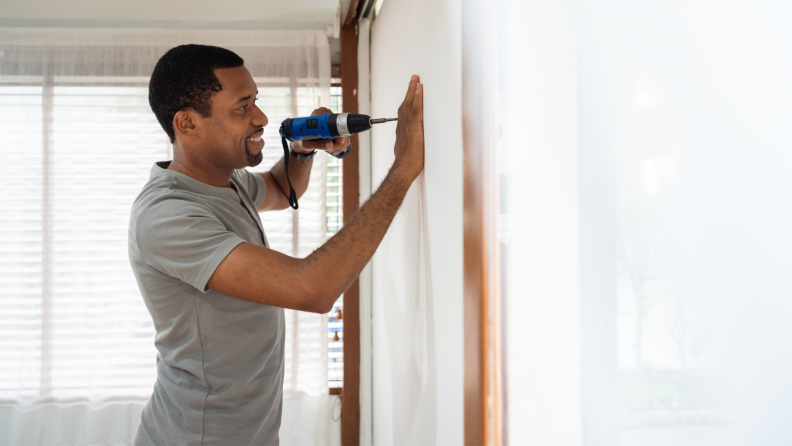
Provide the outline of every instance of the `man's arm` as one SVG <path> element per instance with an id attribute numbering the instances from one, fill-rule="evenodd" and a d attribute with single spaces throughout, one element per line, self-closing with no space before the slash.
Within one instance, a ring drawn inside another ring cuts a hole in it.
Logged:
<path id="1" fill-rule="evenodd" d="M 238 245 L 219 265 L 207 284 L 210 288 L 236 298 L 279 307 L 322 313 L 330 311 L 334 302 L 350 285 L 373 255 L 401 204 L 411 184 L 423 168 L 424 148 L 422 117 L 423 87 L 415 75 L 411 81 L 404 101 L 400 107 L 395 150 L 396 160 L 382 184 L 354 217 L 334 236 L 305 259 L 296 259 L 269 249 L 246 243 Z"/>
<path id="2" fill-rule="evenodd" d="M 260 173 L 267 185 L 267 192 L 264 200 L 257 211 L 278 210 L 289 208 L 288 194 L 290 190 L 286 175 L 284 161 L 282 157 L 268 172 Z M 348 137 L 338 137 L 334 141 L 324 140 L 316 140 L 296 141 L 291 143 L 291 148 L 297 153 L 309 154 L 314 150 L 324 150 L 332 154 L 337 154 L 346 149 L 349 141 Z M 289 155 L 289 178 L 298 198 L 302 197 L 308 186 L 313 159 L 301 161 Z M 328 108 L 318 108 L 310 116 L 333 113 Z"/>

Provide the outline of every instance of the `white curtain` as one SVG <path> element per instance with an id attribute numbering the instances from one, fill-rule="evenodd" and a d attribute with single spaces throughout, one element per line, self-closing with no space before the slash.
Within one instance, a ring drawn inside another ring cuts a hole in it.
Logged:
<path id="1" fill-rule="evenodd" d="M 497 115 L 502 131 L 497 150 L 501 190 L 499 231 L 503 260 L 506 414 L 505 437 L 510 444 L 573 445 L 776 445 L 792 443 L 792 365 L 788 344 L 792 334 L 792 199 L 792 87 L 792 7 L 784 1 L 586 1 L 500 0 L 495 8 L 499 75 L 490 87 L 499 94 Z"/>
<path id="2" fill-rule="evenodd" d="M 240 55 L 258 83 L 260 106 L 268 116 L 264 169 L 283 156 L 276 128 L 283 118 L 308 113 L 318 106 L 329 106 L 330 65 L 327 35 L 317 31 L 261 31 L 105 30 L 1 28 L 0 37 L 0 444 L 128 444 L 135 434 L 141 408 L 150 395 L 155 377 L 154 331 L 128 264 L 126 245 L 128 213 L 154 162 L 170 158 L 171 146 L 147 105 L 148 78 L 160 56 L 171 47 L 189 42 L 227 47 Z M 282 444 L 328 444 L 331 410 L 327 383 L 327 316 L 288 311 Z M 326 240 L 326 155 L 315 158 L 309 189 L 300 201 L 300 209 L 261 214 L 273 248 L 294 256 L 305 256 Z"/>

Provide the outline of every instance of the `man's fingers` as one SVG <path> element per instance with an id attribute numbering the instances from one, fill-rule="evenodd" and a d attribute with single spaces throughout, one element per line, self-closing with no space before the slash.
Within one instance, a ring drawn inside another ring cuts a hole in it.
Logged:
<path id="1" fill-rule="evenodd" d="M 325 144 L 329 141 L 323 140 L 303 140 L 301 142 L 304 149 L 309 150 L 307 149 L 314 150 L 327 150 L 327 145 Z"/>
<path id="2" fill-rule="evenodd" d="M 305 140 L 301 141 L 303 148 L 307 150 L 321 150 L 336 154 L 344 150 L 347 146 L 349 142 L 348 137 L 339 137 L 332 140 Z"/>
<path id="3" fill-rule="evenodd" d="M 405 98 L 403 102 L 403 106 L 409 107 L 412 105 L 414 98 L 416 89 L 416 85 L 417 85 L 419 81 L 419 77 L 417 75 L 413 75 L 411 78 Z"/>
<path id="4" fill-rule="evenodd" d="M 333 148 L 331 154 L 336 155 L 344 151 L 348 145 L 349 142 L 347 137 L 339 137 L 334 140 Z"/>
<path id="5" fill-rule="evenodd" d="M 330 114 L 333 112 L 327 108 L 323 107 L 320 107 L 312 112 L 311 116 L 314 116 L 326 114 Z"/>
<path id="6" fill-rule="evenodd" d="M 417 83 L 415 97 L 412 106 L 412 116 L 411 120 L 420 120 L 422 116 L 423 102 L 423 86 L 421 83 Z"/>

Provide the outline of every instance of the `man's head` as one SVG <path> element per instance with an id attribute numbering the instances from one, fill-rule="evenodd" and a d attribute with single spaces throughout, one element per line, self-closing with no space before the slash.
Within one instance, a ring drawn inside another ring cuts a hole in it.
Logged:
<path id="1" fill-rule="evenodd" d="M 175 47 L 162 56 L 155 67 L 149 86 L 149 103 L 155 115 L 172 142 L 177 143 L 187 156 L 222 167 L 236 168 L 258 165 L 262 159 L 263 140 L 255 141 L 261 137 L 268 118 L 254 105 L 257 89 L 251 75 L 243 65 L 243 59 L 231 51 L 217 47 L 191 44 Z"/>

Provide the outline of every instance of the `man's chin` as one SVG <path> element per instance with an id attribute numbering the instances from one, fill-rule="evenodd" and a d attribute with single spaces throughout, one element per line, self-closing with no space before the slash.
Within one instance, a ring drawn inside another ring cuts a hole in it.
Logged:
<path id="1" fill-rule="evenodd" d="M 255 167 L 257 166 L 262 162 L 263 158 L 263 154 L 260 150 L 256 155 L 252 154 L 246 147 L 245 152 L 248 166 L 251 167 Z"/>

